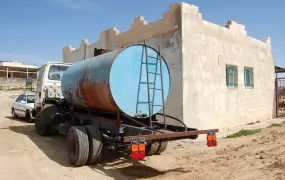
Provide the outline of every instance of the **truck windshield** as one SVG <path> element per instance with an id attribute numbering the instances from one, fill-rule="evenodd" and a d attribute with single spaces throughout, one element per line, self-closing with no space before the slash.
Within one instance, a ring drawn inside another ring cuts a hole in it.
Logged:
<path id="1" fill-rule="evenodd" d="M 35 99 L 35 95 L 27 95 L 27 103 L 34 103 Z"/>
<path id="2" fill-rule="evenodd" d="M 56 65 L 52 65 L 50 68 L 48 76 L 48 79 L 51 80 L 60 81 L 62 79 L 63 73 L 68 67 L 69 66 L 62 66 Z"/>

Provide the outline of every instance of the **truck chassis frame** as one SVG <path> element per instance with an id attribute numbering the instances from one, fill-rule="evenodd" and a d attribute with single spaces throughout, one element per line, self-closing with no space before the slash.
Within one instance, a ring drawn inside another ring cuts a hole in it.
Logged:
<path id="1" fill-rule="evenodd" d="M 214 145 L 210 146 L 216 146 L 216 140 L 215 134 L 219 131 L 216 129 L 200 130 L 186 127 L 186 125 L 182 122 L 181 122 L 185 127 L 166 124 L 160 122 L 156 120 L 156 114 L 151 118 L 153 123 L 152 127 L 149 126 L 150 122 L 150 118 L 148 117 L 133 118 L 121 112 L 109 112 L 98 110 L 94 110 L 86 108 L 74 108 L 65 100 L 52 99 L 44 100 L 43 108 L 37 110 L 36 115 L 35 127 L 38 134 L 44 136 L 52 134 L 58 134 L 67 135 L 67 141 L 69 158 L 69 162 L 75 166 L 81 166 L 87 164 L 97 164 L 100 160 L 102 149 L 108 150 L 121 151 L 130 150 L 134 160 L 161 153 L 167 148 L 167 142 L 182 139 L 197 139 L 198 135 L 205 134 L 211 135 L 215 139 L 210 139 L 210 141 L 215 141 Z M 209 147 L 209 138 L 207 142 Z"/>

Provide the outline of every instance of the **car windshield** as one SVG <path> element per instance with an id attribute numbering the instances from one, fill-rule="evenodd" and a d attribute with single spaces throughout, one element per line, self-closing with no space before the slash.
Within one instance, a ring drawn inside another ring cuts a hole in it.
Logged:
<path id="1" fill-rule="evenodd" d="M 69 67 L 67 66 L 62 66 L 56 65 L 52 65 L 50 68 L 48 76 L 48 79 L 51 80 L 60 81 L 62 78 L 63 72 Z"/>
<path id="2" fill-rule="evenodd" d="M 35 95 L 27 95 L 27 103 L 34 103 L 35 99 Z"/>

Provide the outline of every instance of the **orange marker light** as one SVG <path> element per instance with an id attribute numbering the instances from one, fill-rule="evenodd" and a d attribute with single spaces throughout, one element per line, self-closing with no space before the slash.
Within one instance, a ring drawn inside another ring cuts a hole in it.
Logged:
<path id="1" fill-rule="evenodd" d="M 208 135 L 207 138 L 208 141 L 213 141 L 213 136 L 212 135 Z"/>
<path id="2" fill-rule="evenodd" d="M 139 150 L 139 145 L 137 144 L 132 144 L 132 152 L 138 152 Z"/>
<path id="3" fill-rule="evenodd" d="M 139 144 L 139 151 L 142 152 L 140 151 L 145 151 L 145 146 L 146 148 L 145 144 Z"/>
<path id="4" fill-rule="evenodd" d="M 212 137 L 212 141 L 216 141 L 216 135 L 213 135 Z"/>

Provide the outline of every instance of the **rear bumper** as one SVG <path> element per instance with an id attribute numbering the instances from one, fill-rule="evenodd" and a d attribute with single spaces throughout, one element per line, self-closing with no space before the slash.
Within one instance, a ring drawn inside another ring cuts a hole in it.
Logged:
<path id="1" fill-rule="evenodd" d="M 128 136 L 124 137 L 124 141 L 125 143 L 130 142 L 135 138 L 143 138 L 148 141 L 171 141 L 183 139 L 196 139 L 198 136 L 199 135 L 211 133 L 216 133 L 220 131 L 217 129 L 209 129 L 207 130 L 196 130 L 190 131 L 178 132 L 166 131 L 165 133 L 157 134 L 146 135 L 132 136 Z M 193 138 L 194 137 L 196 138 Z"/>

